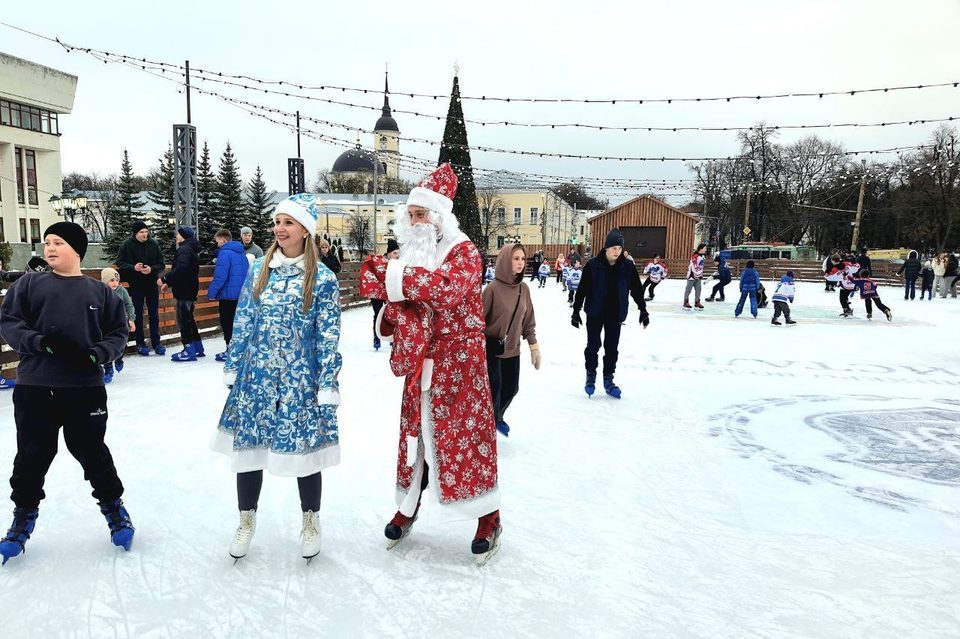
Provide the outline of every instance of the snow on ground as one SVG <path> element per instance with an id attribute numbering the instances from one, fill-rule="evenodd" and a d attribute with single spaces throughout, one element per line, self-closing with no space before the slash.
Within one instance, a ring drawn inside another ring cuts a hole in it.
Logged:
<path id="1" fill-rule="evenodd" d="M 401 381 L 390 375 L 386 352 L 372 352 L 368 307 L 344 313 L 341 427 L 342 464 L 324 474 L 323 553 L 309 566 L 298 556 L 299 504 L 293 479 L 266 477 L 251 555 L 235 567 L 226 550 L 237 521 L 234 482 L 226 461 L 206 448 L 226 395 L 214 359 L 177 365 L 164 358 L 129 358 L 127 368 L 110 387 L 108 442 L 114 452 L 138 535 L 130 554 L 114 549 L 78 465 L 62 446 L 47 479 L 47 496 L 26 554 L 0 570 L 5 629 L 24 626 L 35 636 L 122 637 L 488 636 L 497 637 L 960 637 L 960 355 L 956 342 L 960 300 L 903 301 L 898 290 L 881 287 L 895 318 L 866 320 L 859 299 L 854 319 L 839 319 L 837 299 L 815 284 L 799 284 L 794 327 L 770 327 L 771 308 L 733 320 L 731 299 L 696 313 L 679 309 L 683 281 L 669 281 L 659 287 L 648 331 L 640 330 L 634 308 L 624 328 L 618 374 L 623 400 L 582 394 L 584 330 L 571 328 L 565 296 L 553 282 L 534 293 L 544 364 L 535 372 L 524 346 L 520 393 L 508 415 L 513 434 L 499 443 L 504 532 L 502 550 L 484 569 L 475 567 L 468 548 L 476 523 L 443 524 L 428 505 L 408 540 L 387 552 L 381 530 L 393 513 L 394 464 Z M 0 474 L 7 476 L 16 445 L 10 392 L 0 396 Z"/>

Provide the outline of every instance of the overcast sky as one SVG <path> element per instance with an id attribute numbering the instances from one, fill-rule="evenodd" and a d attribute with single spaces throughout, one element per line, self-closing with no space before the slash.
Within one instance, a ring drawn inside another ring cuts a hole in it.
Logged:
<path id="1" fill-rule="evenodd" d="M 83 3 L 48 0 L 39 5 L 11 2 L 0 19 L 78 45 L 176 63 L 189 59 L 193 67 L 310 83 L 381 89 L 385 64 L 389 62 L 391 90 L 449 95 L 455 62 L 459 64 L 462 92 L 467 95 L 603 98 L 685 97 L 847 89 L 960 81 L 959 1 L 919 0 L 667 2 L 486 0 L 482 2 L 290 2 L 206 1 L 146 3 L 113 0 Z M 138 173 L 154 167 L 171 137 L 172 124 L 185 121 L 184 97 L 173 84 L 120 65 L 110 64 L 0 26 L 0 50 L 79 76 L 74 112 L 61 118 L 63 171 L 116 173 L 126 146 Z M 573 105 L 463 102 L 466 118 L 537 122 L 579 122 L 613 126 L 748 126 L 762 120 L 770 124 L 866 122 L 960 116 L 960 89 L 948 88 L 886 94 L 699 104 Z M 620 133 L 559 129 L 525 129 L 472 125 L 468 129 L 470 144 L 525 150 L 624 156 L 725 156 L 737 152 L 735 134 L 722 132 Z M 217 157 L 230 140 L 246 179 L 260 163 L 271 189 L 286 190 L 286 159 L 295 155 L 295 135 L 211 97 L 194 94 L 192 119 Z M 647 178 L 691 177 L 682 163 L 598 161 L 531 157 L 474 152 L 473 166 L 557 175 Z M 201 83 L 199 87 L 342 124 L 371 129 L 378 112 L 277 97 Z M 819 133 L 853 150 L 922 144 L 936 125 L 839 130 Z M 304 138 L 303 154 L 310 184 L 320 168 L 328 168 L 343 149 Z M 440 140 L 444 122 L 396 113 L 402 136 Z M 392 96 L 392 107 L 445 116 L 448 101 Z M 313 95 L 380 107 L 381 96 L 326 91 Z M 403 141 L 401 152 L 435 161 L 438 148 Z M 317 131 L 353 140 L 356 133 L 312 125 Z M 802 132 L 782 132 L 781 142 L 797 140 Z"/>

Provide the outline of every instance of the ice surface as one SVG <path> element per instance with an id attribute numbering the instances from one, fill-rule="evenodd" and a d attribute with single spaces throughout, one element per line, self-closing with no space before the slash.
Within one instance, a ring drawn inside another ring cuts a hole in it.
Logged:
<path id="1" fill-rule="evenodd" d="M 960 637 L 960 349 L 957 334 L 960 300 L 904 301 L 898 289 L 880 288 L 895 318 L 866 320 L 859 299 L 853 319 L 840 319 L 838 299 L 815 284 L 799 284 L 794 327 L 770 327 L 772 308 L 733 320 L 734 282 L 726 301 L 696 313 L 679 309 L 683 282 L 671 280 L 658 287 L 649 330 L 642 331 L 633 308 L 624 329 L 617 377 L 624 399 L 584 395 L 582 353 L 587 333 L 570 327 L 566 297 L 555 284 L 533 291 L 544 366 L 535 372 L 523 347 L 520 393 L 507 415 L 512 436 L 499 439 L 504 546 L 482 570 L 474 566 L 469 548 L 476 522 L 444 524 L 428 504 L 408 539 L 388 553 L 381 530 L 393 513 L 394 464 L 401 381 L 390 376 L 386 352 L 373 352 L 369 308 L 344 313 L 341 427 L 342 464 L 324 474 L 323 551 L 308 567 L 298 554 L 299 504 L 293 479 L 266 477 L 251 554 L 235 567 L 226 550 L 237 522 L 234 482 L 226 460 L 206 448 L 227 394 L 212 355 L 197 363 L 171 363 L 167 357 L 132 358 L 109 387 L 109 438 L 138 535 L 129 554 L 114 548 L 80 470 L 63 445 L 46 481 L 47 496 L 26 554 L 0 569 L 4 637 L 24 630 L 37 637 L 417 637 Z M 16 449 L 11 392 L 0 395 L 0 474 L 7 476 Z"/>

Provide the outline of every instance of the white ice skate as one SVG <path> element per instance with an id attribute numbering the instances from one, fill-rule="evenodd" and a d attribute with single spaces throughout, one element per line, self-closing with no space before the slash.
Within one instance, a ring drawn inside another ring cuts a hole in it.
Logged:
<path id="1" fill-rule="evenodd" d="M 247 510 L 245 511 L 240 511 L 240 522 L 230 546 L 229 554 L 236 560 L 243 558 L 248 553 L 250 544 L 256 528 L 256 510 Z"/>
<path id="2" fill-rule="evenodd" d="M 301 545 L 301 556 L 309 561 L 320 552 L 322 536 L 318 512 L 311 511 L 303 512 L 303 523 L 300 535 Z"/>

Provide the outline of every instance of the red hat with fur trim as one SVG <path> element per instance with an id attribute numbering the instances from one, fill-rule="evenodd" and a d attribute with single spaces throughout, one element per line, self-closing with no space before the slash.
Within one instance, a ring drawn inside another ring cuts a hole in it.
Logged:
<path id="1" fill-rule="evenodd" d="M 458 178 L 449 163 L 443 163 L 422 180 L 420 184 L 411 191 L 406 202 L 407 206 L 421 206 L 429 210 L 441 213 L 451 213 L 458 184 Z"/>

